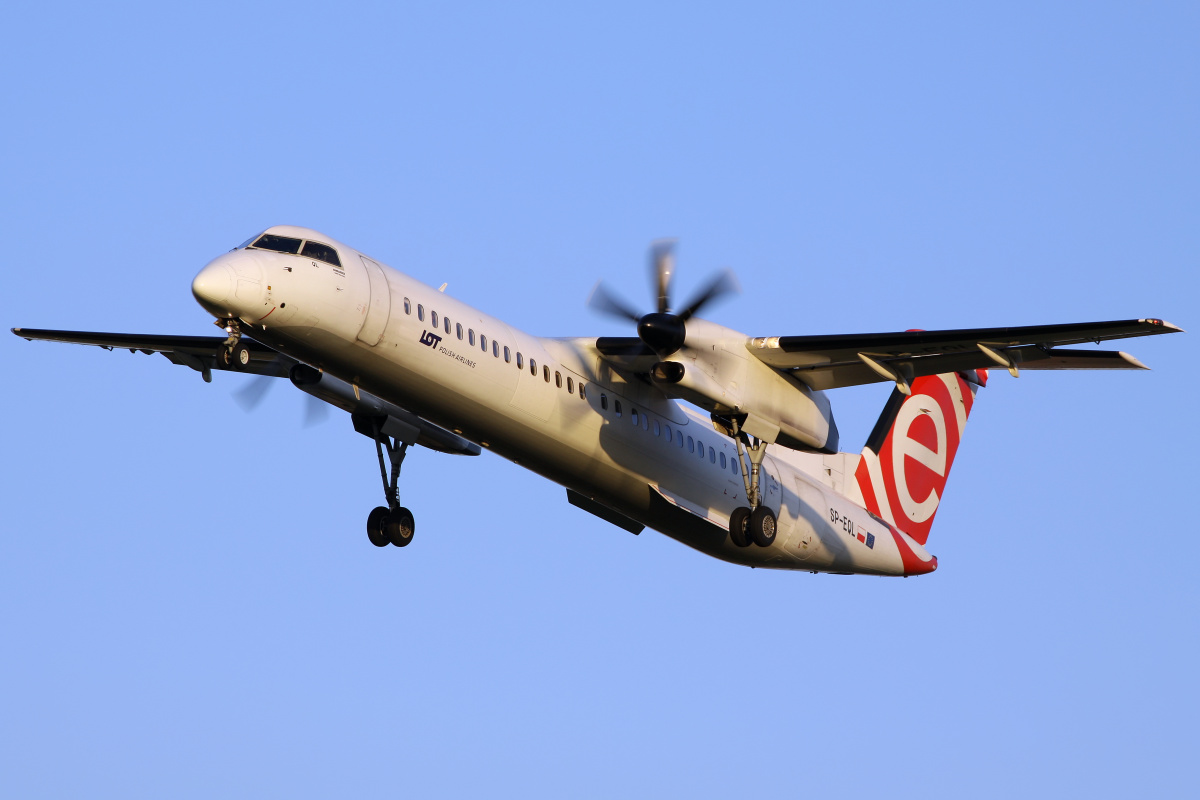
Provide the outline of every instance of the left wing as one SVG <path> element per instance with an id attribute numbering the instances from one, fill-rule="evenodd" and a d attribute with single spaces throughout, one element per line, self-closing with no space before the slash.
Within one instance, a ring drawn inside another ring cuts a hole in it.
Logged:
<path id="1" fill-rule="evenodd" d="M 290 369 L 297 361 L 247 337 L 240 339 L 250 348 L 251 362 L 240 370 L 223 363 L 216 357 L 228 339 L 218 336 L 173 336 L 13 328 L 13 334 L 31 341 L 40 340 L 98 346 L 110 350 L 117 348 L 148 354 L 159 353 L 175 364 L 187 366 L 201 373 L 206 382 L 211 382 L 211 370 L 218 369 L 277 377 L 287 377 Z"/>
<path id="2" fill-rule="evenodd" d="M 1148 369 L 1140 361 L 1123 351 L 1063 350 L 1060 346 L 1183 331 L 1178 327 L 1158 319 L 1132 320 L 1037 326 L 837 335 L 758 337 L 747 340 L 747 349 L 762 362 L 777 369 L 788 371 L 813 389 L 827 389 L 890 380 L 906 384 L 915 377 L 1000 366 L 1016 374 L 1018 369 L 1041 370 L 1080 369 Z"/>

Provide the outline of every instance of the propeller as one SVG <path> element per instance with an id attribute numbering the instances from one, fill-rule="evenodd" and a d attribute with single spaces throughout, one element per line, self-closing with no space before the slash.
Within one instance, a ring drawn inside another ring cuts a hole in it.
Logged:
<path id="1" fill-rule="evenodd" d="M 245 385 L 233 393 L 234 400 L 245 412 L 250 413 L 259 407 L 271 389 L 278 381 L 277 375 L 269 374 L 258 374 Z M 303 420 L 303 427 L 311 427 L 322 422 L 328 417 L 329 411 L 327 403 L 309 394 L 305 394 L 305 408 Z M 274 369 L 286 373 L 287 363 L 283 357 L 277 355 L 270 363 Z"/>
<path id="2" fill-rule="evenodd" d="M 639 314 L 630 306 L 611 292 L 602 281 L 597 283 L 586 304 L 594 310 L 616 317 L 632 321 L 636 324 L 639 338 L 663 360 L 683 347 L 686 337 L 686 322 L 698 313 L 702 308 L 726 295 L 740 291 L 736 278 L 731 270 L 727 269 L 716 274 L 693 299 L 677 312 L 671 310 L 670 287 L 674 271 L 675 253 L 675 240 L 660 240 L 652 243 L 650 250 L 650 267 L 653 289 L 656 294 L 656 311 L 646 314 Z"/>

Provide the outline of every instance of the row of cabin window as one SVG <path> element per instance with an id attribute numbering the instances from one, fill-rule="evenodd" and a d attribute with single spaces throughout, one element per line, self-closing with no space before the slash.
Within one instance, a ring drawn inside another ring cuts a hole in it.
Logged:
<path id="1" fill-rule="evenodd" d="M 512 363 L 512 352 L 508 346 L 501 346 L 494 338 L 491 342 L 491 352 L 495 358 L 500 358 L 502 351 L 504 362 Z M 448 336 L 453 332 L 459 340 L 464 340 L 464 329 L 460 322 L 452 324 L 448 317 L 441 317 L 445 332 Z M 471 346 L 475 346 L 477 341 L 476 334 L 473 329 L 467 328 L 465 337 Z M 481 333 L 478 337 L 478 342 L 483 352 L 487 353 L 489 349 L 487 336 Z M 433 328 L 437 329 L 439 325 L 439 316 L 436 311 L 430 310 L 430 321 Z M 575 380 L 569 375 L 565 380 L 567 392 L 573 394 L 575 389 Z M 560 371 L 554 371 L 554 382 L 558 388 L 562 388 L 565 383 Z M 517 369 L 524 369 L 524 357 L 518 350 L 515 354 Z M 425 321 L 425 310 L 422 304 L 417 304 L 417 316 L 419 321 Z M 403 300 L 405 313 L 411 315 L 413 307 L 408 297 Z M 580 399 L 586 399 L 586 386 L 581 380 L 578 385 Z M 542 371 L 544 380 L 549 383 L 551 378 L 549 367 L 543 364 Z M 531 375 L 538 375 L 536 360 L 531 358 L 529 364 Z"/>
<path id="2" fill-rule="evenodd" d="M 657 419 L 651 420 L 648 414 L 640 413 L 636 407 L 630 407 L 630 418 L 634 426 L 640 426 L 645 431 L 649 431 L 653 426 L 653 434 L 657 437 L 664 437 L 667 443 L 675 442 L 680 449 L 684 448 L 686 439 L 686 447 L 689 453 L 697 454 L 700 459 L 705 458 L 705 446 L 702 441 L 684 433 L 679 430 L 672 431 L 670 424 L 660 423 Z M 738 458 L 727 458 L 724 452 L 718 453 L 713 446 L 708 446 L 708 460 L 715 465 L 719 462 L 721 469 L 730 468 L 735 475 L 739 474 Z M 624 415 L 620 399 L 613 399 L 613 411 L 616 417 L 620 418 Z M 601 409 L 607 411 L 609 407 L 608 399 L 605 393 L 601 393 L 600 398 Z"/>
<path id="3" fill-rule="evenodd" d="M 684 447 L 684 434 L 680 431 L 672 432 L 670 426 L 653 419 L 654 436 L 658 437 L 664 435 L 668 443 L 675 441 L 680 448 Z M 724 452 L 718 453 L 710 446 L 707 451 L 710 462 L 716 464 L 719 460 L 722 470 L 729 466 L 734 474 L 739 474 L 738 459 L 727 458 Z M 445 333 L 449 335 L 454 332 L 459 340 L 464 339 L 464 329 L 460 322 L 453 325 L 448 317 L 442 317 Z M 631 408 L 631 420 L 636 427 L 640 423 L 643 430 L 649 431 L 651 422 L 648 415 L 639 413 L 636 408 Z M 686 442 L 688 452 L 698 454 L 699 458 L 704 459 L 705 447 L 702 442 L 687 435 Z M 512 354 L 508 346 L 502 346 L 493 338 L 491 350 L 495 358 L 499 358 L 502 350 L 505 363 L 511 363 Z M 476 343 L 476 335 L 473 329 L 466 329 L 467 342 L 473 347 Z M 555 387 L 562 388 L 565 380 L 559 371 L 554 371 Z M 430 323 L 436 329 L 439 324 L 439 317 L 436 311 L 430 309 Z M 483 352 L 488 352 L 487 335 L 479 334 L 479 343 Z M 574 380 L 570 375 L 565 378 L 567 392 L 574 394 Z M 524 356 L 518 351 L 515 356 L 517 369 L 524 369 Z M 417 316 L 419 321 L 425 321 L 425 310 L 422 304 L 417 304 Z M 549 383 L 551 379 L 550 368 L 543 364 L 542 373 L 545 382 Z M 620 400 L 614 400 L 614 411 L 618 418 L 623 416 Z M 586 386 L 581 380 L 578 385 L 580 399 L 586 399 Z M 407 296 L 404 300 L 405 314 L 412 315 L 411 301 Z M 536 376 L 538 372 L 536 360 L 531 358 L 529 364 L 531 374 Z M 602 410 L 608 410 L 608 398 L 601 392 L 600 401 Z"/>

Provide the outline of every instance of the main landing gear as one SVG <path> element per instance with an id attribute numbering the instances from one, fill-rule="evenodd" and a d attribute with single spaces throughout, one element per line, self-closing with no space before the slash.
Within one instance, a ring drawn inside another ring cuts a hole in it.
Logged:
<path id="1" fill-rule="evenodd" d="M 367 536 L 374 546 L 383 547 L 389 544 L 399 547 L 407 546 L 411 542 L 415 532 L 415 520 L 410 510 L 399 505 L 398 492 L 398 479 L 408 444 L 383 433 L 381 423 L 377 420 L 372 420 L 372 427 L 388 507 L 377 507 L 370 512 L 367 521 Z M 385 449 L 390 463 L 390 472 L 384 458 Z"/>
<path id="2" fill-rule="evenodd" d="M 747 547 L 753 544 L 767 548 L 776 540 L 777 522 L 775 515 L 762 501 L 760 486 L 761 465 L 765 456 L 766 443 L 750 437 L 739 430 L 739 424 L 736 418 L 731 421 L 749 506 L 735 509 L 730 516 L 730 540 L 738 547 Z M 744 443 L 746 452 L 742 453 Z"/>

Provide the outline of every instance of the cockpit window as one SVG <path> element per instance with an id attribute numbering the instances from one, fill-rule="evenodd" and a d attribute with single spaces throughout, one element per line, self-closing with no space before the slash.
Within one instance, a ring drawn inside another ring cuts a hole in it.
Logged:
<path id="1" fill-rule="evenodd" d="M 336 251 L 331 246 L 310 240 L 305 242 L 301 255 L 323 261 L 332 265 L 340 267 L 340 262 Z"/>
<path id="2" fill-rule="evenodd" d="M 292 254 L 298 254 L 302 243 L 300 239 L 268 234 L 264 234 L 251 245 L 251 249 L 260 249 Z"/>

